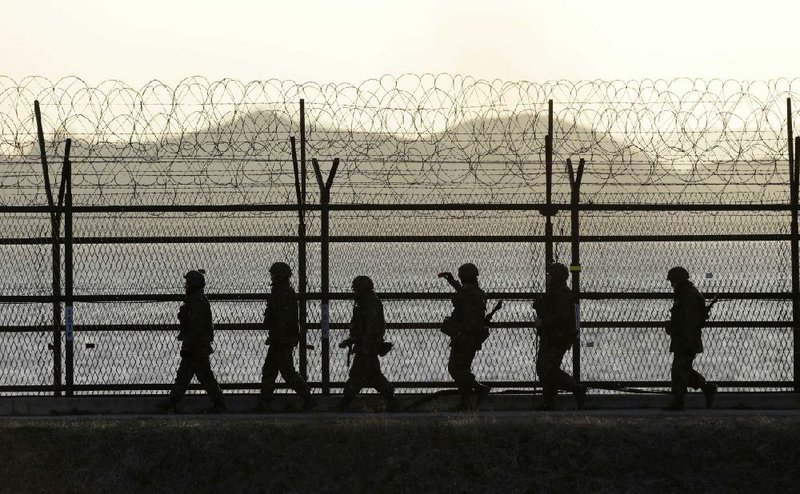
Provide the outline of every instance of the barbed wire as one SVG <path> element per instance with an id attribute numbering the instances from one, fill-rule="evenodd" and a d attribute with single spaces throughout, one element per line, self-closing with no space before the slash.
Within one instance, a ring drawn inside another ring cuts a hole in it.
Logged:
<path id="1" fill-rule="evenodd" d="M 278 80 L 244 82 L 191 77 L 172 87 L 155 80 L 137 89 L 117 80 L 91 86 L 75 76 L 53 81 L 36 76 L 23 79 L 0 78 L 0 204 L 44 204 L 44 196 L 33 115 L 33 100 L 40 101 L 52 174 L 59 174 L 64 139 L 71 137 L 75 205 L 285 203 L 295 202 L 289 136 L 300 134 L 300 98 L 305 100 L 308 154 L 326 166 L 334 156 L 342 161 L 332 192 L 332 202 L 543 202 L 544 168 L 549 99 L 554 100 L 555 201 L 568 201 L 569 187 L 563 164 L 567 158 L 587 159 L 582 198 L 594 202 L 632 202 L 769 203 L 788 201 L 787 98 L 796 97 L 799 80 L 744 81 L 683 79 L 670 80 L 549 82 L 487 81 L 453 74 L 386 76 L 356 84 L 324 84 Z M 310 200 L 316 200 L 315 182 L 309 165 Z"/>

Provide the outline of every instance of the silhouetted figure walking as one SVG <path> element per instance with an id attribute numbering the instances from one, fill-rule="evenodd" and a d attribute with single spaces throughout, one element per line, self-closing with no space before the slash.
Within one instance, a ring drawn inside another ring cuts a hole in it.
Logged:
<path id="1" fill-rule="evenodd" d="M 291 269 L 286 263 L 276 262 L 269 269 L 271 280 L 271 290 L 264 313 L 264 326 L 268 333 L 268 337 L 266 343 L 269 347 L 262 370 L 261 393 L 258 407 L 258 411 L 269 411 L 269 405 L 273 395 L 277 376 L 279 372 L 286 383 L 303 398 L 303 411 L 309 410 L 316 404 L 311 395 L 310 388 L 294 367 L 293 352 L 299 341 L 298 310 L 297 296 L 290 283 Z"/>
<path id="2" fill-rule="evenodd" d="M 574 394 L 578 408 L 582 408 L 587 390 L 585 386 L 576 383 L 572 376 L 561 369 L 561 365 L 564 355 L 572 346 L 577 333 L 576 328 L 574 298 L 566 283 L 569 276 L 568 267 L 559 263 L 552 263 L 547 267 L 545 295 L 536 302 L 537 319 L 533 323 L 541 338 L 537 354 L 536 371 L 543 388 L 543 402 L 539 408 L 541 410 L 552 410 L 558 390 L 570 391 Z"/>
<path id="3" fill-rule="evenodd" d="M 472 361 L 488 335 L 486 324 L 486 297 L 478 282 L 478 269 L 473 263 L 465 263 L 458 268 L 459 283 L 450 272 L 441 272 L 438 276 L 445 279 L 457 292 L 452 298 L 453 310 L 451 315 L 443 324 L 442 331 L 451 337 L 450 346 L 451 350 L 448 362 L 448 370 L 460 392 L 461 398 L 457 410 L 462 411 L 477 410 L 490 391 L 490 387 L 477 381 L 471 370 Z M 478 394 L 474 408 L 469 397 L 473 390 Z"/>
<path id="4" fill-rule="evenodd" d="M 679 266 L 669 269 L 667 276 L 674 290 L 674 301 L 671 310 L 671 317 L 666 326 L 666 332 L 671 337 L 670 350 L 673 354 L 671 372 L 673 400 L 665 409 L 677 411 L 684 410 L 687 385 L 704 392 L 707 407 L 711 407 L 717 391 L 717 385 L 708 383 L 702 375 L 691 367 L 697 354 L 703 352 L 703 348 L 701 330 L 705 323 L 711 306 L 706 307 L 704 298 L 690 280 L 689 272 L 684 268 Z"/>
<path id="5" fill-rule="evenodd" d="M 398 411 L 400 406 L 394 395 L 394 389 L 381 371 L 379 357 L 387 354 L 391 350 L 392 344 L 384 341 L 385 331 L 385 321 L 382 301 L 375 295 L 373 282 L 368 276 L 357 276 L 352 283 L 355 300 L 348 338 L 340 343 L 339 348 L 348 348 L 348 362 L 350 353 L 354 354 L 353 360 L 348 379 L 344 386 L 343 397 L 334 407 L 334 411 L 346 411 L 358 393 L 365 387 L 373 387 L 386 399 L 386 411 Z"/>
<path id="6" fill-rule="evenodd" d="M 180 331 L 177 339 L 182 342 L 180 352 L 181 358 L 174 385 L 164 408 L 173 414 L 185 393 L 194 375 L 210 396 L 213 406 L 205 411 L 211 413 L 219 413 L 225 411 L 225 407 L 222 392 L 210 366 L 209 356 L 212 352 L 213 332 L 212 314 L 209 301 L 204 293 L 205 279 L 203 270 L 191 270 L 184 275 L 186 296 L 178 312 Z"/>

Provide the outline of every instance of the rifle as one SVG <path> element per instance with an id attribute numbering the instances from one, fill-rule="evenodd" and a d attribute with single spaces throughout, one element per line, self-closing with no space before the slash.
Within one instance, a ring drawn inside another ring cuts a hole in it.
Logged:
<path id="1" fill-rule="evenodd" d="M 715 295 L 710 302 L 706 306 L 704 303 L 704 321 L 707 321 L 709 319 L 711 311 L 718 301 L 718 295 Z M 666 321 L 666 333 L 671 336 L 673 330 L 671 325 L 671 321 Z"/>
<path id="2" fill-rule="evenodd" d="M 718 302 L 718 295 L 715 295 L 712 299 L 708 305 L 705 305 L 705 320 L 708 320 L 710 315 L 711 311 L 716 303 Z"/>
<path id="3" fill-rule="evenodd" d="M 337 345 L 341 348 L 347 348 L 347 363 L 348 367 L 350 366 L 352 353 L 355 342 L 356 341 L 349 337 L 344 340 Z M 386 355 L 391 351 L 393 347 L 393 343 L 384 341 L 380 345 L 378 350 L 378 354 L 381 358 Z"/>
<path id="4" fill-rule="evenodd" d="M 478 339 L 478 343 L 482 344 L 489 336 L 489 332 L 488 325 L 491 321 L 496 312 L 500 310 L 503 304 L 502 299 L 495 304 L 493 309 L 489 313 L 485 315 L 484 324 L 481 330 L 476 335 Z"/>
<path id="5" fill-rule="evenodd" d="M 540 328 L 536 326 L 536 320 L 540 318 L 538 314 L 542 309 L 543 297 L 538 297 L 533 301 L 534 317 L 534 331 L 538 337 L 540 335 Z"/>
<path id="6" fill-rule="evenodd" d="M 441 332 L 448 336 L 452 338 L 456 336 L 456 329 L 450 316 L 446 316 L 440 330 Z M 503 305 L 503 301 L 501 300 L 496 303 L 494 307 L 489 313 L 485 315 L 485 324 L 489 324 L 496 313 L 501 309 Z"/>
<path id="7" fill-rule="evenodd" d="M 381 358 L 382 357 L 386 355 L 391 351 L 393 347 L 393 343 L 385 341 L 381 343 L 378 354 Z"/>
<path id="8" fill-rule="evenodd" d="M 497 312 L 501 309 L 503 305 L 503 301 L 499 300 L 495 305 L 493 309 L 485 316 L 485 321 L 487 324 L 490 323 L 494 316 L 496 312 Z"/>
<path id="9" fill-rule="evenodd" d="M 347 348 L 347 365 L 349 369 L 351 362 L 351 358 L 353 346 L 355 342 L 350 336 L 338 344 L 339 348 Z"/>
<path id="10" fill-rule="evenodd" d="M 272 336 L 268 336 L 264 344 L 268 346 L 272 344 L 271 337 Z M 305 347 L 308 350 L 315 350 L 315 346 L 310 344 L 306 344 Z M 300 344 L 299 339 L 297 345 L 299 346 Z"/>

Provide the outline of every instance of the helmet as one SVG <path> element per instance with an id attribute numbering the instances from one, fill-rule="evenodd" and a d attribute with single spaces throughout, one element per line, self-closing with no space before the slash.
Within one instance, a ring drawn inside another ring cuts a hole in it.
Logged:
<path id="1" fill-rule="evenodd" d="M 684 268 L 680 266 L 677 266 L 672 268 L 668 271 L 667 280 L 677 282 L 688 281 L 690 277 L 688 271 Z"/>
<path id="2" fill-rule="evenodd" d="M 474 264 L 470 263 L 462 264 L 458 269 L 458 276 L 463 280 L 473 280 L 477 278 L 479 274 L 478 268 Z"/>
<path id="3" fill-rule="evenodd" d="M 204 275 L 206 270 L 201 269 L 199 270 L 192 270 L 188 272 L 184 275 L 184 278 L 188 287 L 196 289 L 200 289 L 204 288 L 206 283 Z"/>
<path id="4" fill-rule="evenodd" d="M 555 262 L 547 266 L 546 272 L 551 275 L 553 282 L 559 283 L 566 282 L 569 276 L 569 269 L 565 265 L 561 263 Z"/>
<path id="5" fill-rule="evenodd" d="M 269 273 L 273 276 L 277 278 L 288 278 L 292 276 L 292 271 L 289 265 L 283 262 L 275 262 L 269 269 Z"/>
<path id="6" fill-rule="evenodd" d="M 361 275 L 354 278 L 352 282 L 353 291 L 357 293 L 362 293 L 374 290 L 374 285 L 372 280 L 367 276 Z"/>

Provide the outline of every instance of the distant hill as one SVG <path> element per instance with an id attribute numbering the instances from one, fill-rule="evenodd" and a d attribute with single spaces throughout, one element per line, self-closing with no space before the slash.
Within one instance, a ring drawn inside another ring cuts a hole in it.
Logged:
<path id="1" fill-rule="evenodd" d="M 544 200 L 544 139 L 547 132 L 546 112 L 537 114 L 525 113 L 495 118 L 465 119 L 450 127 L 436 132 L 408 132 L 403 134 L 326 126 L 308 118 L 308 190 L 313 194 L 317 189 L 309 158 L 317 157 L 326 171 L 333 156 L 342 161 L 334 187 L 333 201 L 413 201 L 440 202 L 483 201 Z M 98 135 L 73 135 L 73 165 L 75 172 L 75 193 L 81 203 L 197 203 L 282 202 L 295 200 L 289 139 L 292 134 L 299 140 L 299 123 L 289 115 L 267 110 L 240 114 L 226 123 L 183 134 L 154 135 L 145 128 L 118 142 L 97 142 Z M 556 120 L 554 186 L 557 201 L 567 201 L 569 192 L 564 159 L 585 157 L 588 161 L 582 190 L 584 197 L 638 193 L 684 194 L 696 188 L 698 193 L 713 194 L 725 188 L 710 170 L 706 176 L 689 174 L 657 154 L 665 150 L 680 156 L 680 143 L 655 142 Z M 20 194 L 31 200 L 31 194 L 44 198 L 42 189 L 37 146 L 27 145 L 29 152 L 22 160 L 6 156 L 0 192 L 3 202 L 18 202 Z M 60 159 L 52 157 L 50 170 L 60 169 Z"/>

